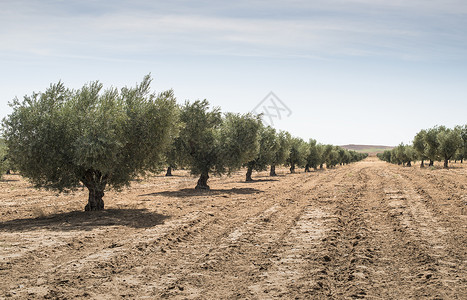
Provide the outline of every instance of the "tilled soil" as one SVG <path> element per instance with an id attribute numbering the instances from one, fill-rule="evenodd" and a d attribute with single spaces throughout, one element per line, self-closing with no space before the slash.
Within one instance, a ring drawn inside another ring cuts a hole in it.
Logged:
<path id="1" fill-rule="evenodd" d="M 283 168 L 277 177 L 269 177 L 266 172 L 253 174 L 255 182 L 244 183 L 244 173 L 210 180 L 211 192 L 193 190 L 196 180 L 183 171 L 175 171 L 173 177 L 156 176 L 135 182 L 121 192 L 106 192 L 106 210 L 101 212 L 83 212 L 87 192 L 80 191 L 64 195 L 35 190 L 17 175 L 7 175 L 0 183 L 0 298 L 33 299 L 37 298 L 60 299 L 80 298 L 85 299 L 161 299 L 346 299 L 357 298 L 380 299 L 467 299 L 467 166 L 457 163 L 450 169 L 394 166 L 369 157 L 364 161 L 350 165 L 308 173 L 288 174 Z"/>

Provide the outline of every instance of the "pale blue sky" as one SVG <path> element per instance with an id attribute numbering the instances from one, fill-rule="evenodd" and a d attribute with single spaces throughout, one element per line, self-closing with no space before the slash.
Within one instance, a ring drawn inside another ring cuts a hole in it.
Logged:
<path id="1" fill-rule="evenodd" d="M 419 129 L 440 125 L 452 126 L 467 123 L 467 0 L 408 0 L 384 1 L 380 0 L 250 1 L 122 1 L 53 1 L 1 0 L 0 5 L 0 118 L 11 112 L 7 105 L 14 97 L 45 90 L 50 83 L 62 80 L 67 87 L 78 88 L 88 81 L 99 80 L 106 86 L 133 85 L 149 73 L 154 77 L 153 89 L 159 91 L 173 88 L 179 101 L 205 99 L 227 111 L 250 112 L 271 90 L 292 110 L 291 116 L 274 122 L 275 127 L 286 130 L 305 139 L 314 138 L 320 142 L 340 145 L 349 143 L 395 145 L 401 142 L 408 143 Z"/>

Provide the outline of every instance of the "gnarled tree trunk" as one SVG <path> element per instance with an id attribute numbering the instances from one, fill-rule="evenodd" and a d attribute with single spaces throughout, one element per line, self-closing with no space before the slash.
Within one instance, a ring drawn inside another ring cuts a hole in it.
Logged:
<path id="1" fill-rule="evenodd" d="M 85 211 L 94 211 L 103 210 L 104 208 L 104 204 L 103 199 L 104 193 L 103 189 L 102 191 L 97 189 L 89 189 L 89 192 L 88 203 L 85 207 Z"/>
<path id="2" fill-rule="evenodd" d="M 248 167 L 246 174 L 246 181 L 249 182 L 253 181 L 252 177 L 252 173 L 253 169 L 250 167 Z"/>
<path id="3" fill-rule="evenodd" d="M 445 158 L 444 161 L 444 168 L 447 168 L 445 169 L 449 168 L 448 165 L 448 161 L 450 160 Z"/>
<path id="4" fill-rule="evenodd" d="M 430 167 L 434 165 L 434 161 L 430 159 L 429 165 Z"/>
<path id="5" fill-rule="evenodd" d="M 305 166 L 305 170 L 303 171 L 307 172 L 310 172 L 310 168 L 309 164 L 306 164 Z"/>
<path id="6" fill-rule="evenodd" d="M 290 172 L 293 173 L 295 173 L 295 164 L 291 164 L 290 168 Z"/>
<path id="7" fill-rule="evenodd" d="M 209 177 L 209 176 L 207 172 L 201 174 L 196 186 L 195 189 L 209 190 L 210 188 L 207 184 Z"/>
<path id="8" fill-rule="evenodd" d="M 172 173 L 172 168 L 170 165 L 167 169 L 166 175 L 164 176 L 173 176 Z"/>
<path id="9" fill-rule="evenodd" d="M 85 211 L 96 211 L 104 209 L 104 204 L 103 200 L 104 192 L 107 182 L 107 176 L 102 174 L 101 172 L 96 170 L 91 169 L 86 171 L 84 176 L 80 179 L 87 188 L 88 188 L 89 192 L 88 203 L 85 207 Z"/>
<path id="10" fill-rule="evenodd" d="M 275 169 L 275 165 L 271 165 L 270 170 L 270 176 L 277 176 Z"/>
<path id="11" fill-rule="evenodd" d="M 424 168 L 425 167 L 423 158 L 421 161 L 420 168 Z"/>

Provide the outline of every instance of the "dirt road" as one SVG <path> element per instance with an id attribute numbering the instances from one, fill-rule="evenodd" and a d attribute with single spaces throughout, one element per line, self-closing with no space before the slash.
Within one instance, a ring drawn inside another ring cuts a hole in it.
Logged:
<path id="1" fill-rule="evenodd" d="M 120 193 L 108 192 L 104 198 L 107 210 L 103 212 L 81 212 L 87 198 L 84 191 L 58 196 L 52 193 L 34 190 L 17 175 L 6 176 L 0 184 L 0 298 L 99 299 L 133 298 L 160 299 L 340 299 L 357 298 L 380 299 L 467 299 L 467 166 L 455 163 L 450 170 L 395 166 L 370 158 L 356 164 L 310 173 L 286 174 L 285 168 L 275 179 L 265 173 L 253 174 L 256 181 L 245 184 L 243 173 L 211 180 L 211 192 L 193 191 L 196 180 L 182 172 L 171 178 L 158 176 L 137 182 Z"/>

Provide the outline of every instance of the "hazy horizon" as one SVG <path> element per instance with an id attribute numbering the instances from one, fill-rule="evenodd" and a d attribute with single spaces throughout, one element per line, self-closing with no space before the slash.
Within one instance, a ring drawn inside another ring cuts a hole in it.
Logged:
<path id="1" fill-rule="evenodd" d="M 0 45 L 1 79 L 0 118 L 5 117 L 11 111 L 7 104 L 12 99 L 44 90 L 51 84 L 61 80 L 69 88 L 79 88 L 90 81 L 99 80 L 105 87 L 134 85 L 150 72 L 153 77 L 153 91 L 173 89 L 178 101 L 206 99 L 214 106 L 220 106 L 222 110 L 245 113 L 253 111 L 266 113 L 265 122 L 305 139 L 313 138 L 322 143 L 397 146 L 400 142 L 409 143 L 418 130 L 440 125 L 451 126 L 467 124 L 467 2 L 459 0 L 409 1 L 356 0 L 306 1 L 238 1 L 231 3 L 219 3 L 215 1 L 118 1 L 109 2 L 83 1 L 18 1 L 0 2 Z M 274 98 L 267 98 L 271 91 Z"/>

